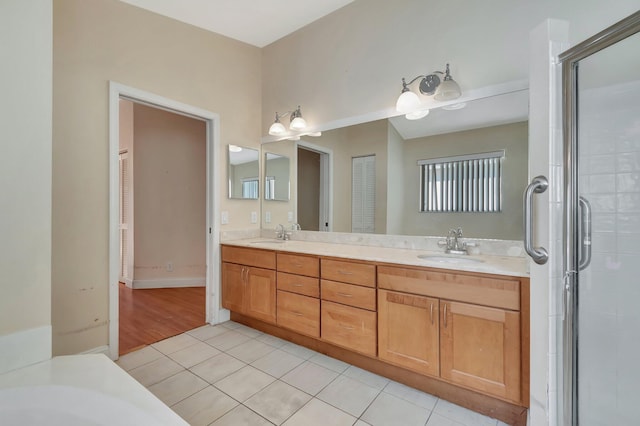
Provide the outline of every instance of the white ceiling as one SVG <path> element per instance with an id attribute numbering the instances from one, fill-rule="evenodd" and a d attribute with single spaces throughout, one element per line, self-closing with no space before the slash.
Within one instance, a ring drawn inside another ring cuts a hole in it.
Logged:
<path id="1" fill-rule="evenodd" d="M 402 115 L 388 119 L 405 140 L 435 135 L 524 121 L 528 120 L 528 90 L 520 90 L 504 94 L 477 99 L 468 102 L 463 109 L 455 110 L 445 110 L 441 108 L 431 109 L 429 115 L 419 120 L 408 120 Z"/>
<path id="2" fill-rule="evenodd" d="M 354 0 L 120 0 L 127 3 L 234 39 L 259 47 L 263 47 L 336 10 L 352 2 Z"/>

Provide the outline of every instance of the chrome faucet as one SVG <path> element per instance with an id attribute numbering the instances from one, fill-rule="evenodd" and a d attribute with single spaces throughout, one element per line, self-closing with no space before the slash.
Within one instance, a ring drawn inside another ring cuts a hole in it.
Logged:
<path id="1" fill-rule="evenodd" d="M 445 245 L 446 243 L 446 248 L 445 253 L 452 254 L 467 254 L 467 247 L 466 243 L 462 241 L 462 230 L 459 226 L 459 228 L 450 230 L 446 239 L 446 242 L 441 242 L 438 244 Z"/>
<path id="2" fill-rule="evenodd" d="M 284 225 L 280 224 L 278 225 L 277 225 L 275 230 L 276 234 L 276 239 L 285 239 L 286 233 L 284 227 Z"/>

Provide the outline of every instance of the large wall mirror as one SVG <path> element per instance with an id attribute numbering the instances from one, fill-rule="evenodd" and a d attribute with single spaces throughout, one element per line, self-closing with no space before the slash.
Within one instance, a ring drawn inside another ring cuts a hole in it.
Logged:
<path id="1" fill-rule="evenodd" d="M 229 188 L 228 197 L 235 199 L 258 199 L 260 183 L 259 176 L 259 150 L 234 145 L 229 145 L 227 162 L 228 172 L 228 180 Z"/>
<path id="2" fill-rule="evenodd" d="M 434 109 L 422 120 L 407 120 L 404 116 L 394 117 L 327 131 L 317 138 L 303 138 L 297 144 L 287 141 L 266 144 L 262 147 L 272 149 L 277 145 L 288 146 L 290 156 L 294 159 L 293 167 L 292 198 L 289 209 L 294 212 L 293 221 L 299 223 L 303 230 L 346 232 L 366 232 L 380 234 L 431 236 L 445 235 L 449 229 L 461 226 L 466 237 L 518 240 L 523 239 L 522 210 L 522 194 L 527 184 L 528 172 L 528 90 L 524 89 L 504 94 L 469 101 L 460 109 Z M 420 160 L 493 152 L 504 150 L 501 193 L 502 210 L 498 212 L 477 213 L 459 212 L 420 212 Z M 270 225 L 291 222 L 285 215 L 273 217 Z"/>

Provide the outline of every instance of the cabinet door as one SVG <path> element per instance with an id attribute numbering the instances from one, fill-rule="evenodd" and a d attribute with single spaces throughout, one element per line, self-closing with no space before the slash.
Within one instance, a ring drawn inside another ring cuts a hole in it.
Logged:
<path id="1" fill-rule="evenodd" d="M 441 301 L 442 320 L 441 325 L 441 377 L 448 381 L 511 401 L 520 402 L 521 397 L 520 374 L 520 313 L 518 312 L 448 301 Z"/>
<path id="2" fill-rule="evenodd" d="M 222 262 L 222 306 L 225 308 L 238 313 L 244 313 L 244 309 L 245 275 L 248 270 L 248 267 L 232 263 Z"/>
<path id="3" fill-rule="evenodd" d="M 259 319 L 266 322 L 276 323 L 276 271 L 249 267 L 246 276 L 245 303 L 244 306 L 246 315 Z"/>
<path id="4" fill-rule="evenodd" d="M 379 358 L 394 364 L 410 369 L 419 373 L 435 376 L 439 376 L 439 301 L 436 299 L 420 296 L 383 290 L 378 290 L 378 324 Z"/>

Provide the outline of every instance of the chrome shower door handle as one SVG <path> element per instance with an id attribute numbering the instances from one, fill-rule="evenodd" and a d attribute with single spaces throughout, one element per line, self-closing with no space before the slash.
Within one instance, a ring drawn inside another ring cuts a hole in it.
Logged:
<path id="1" fill-rule="evenodd" d="M 542 247 L 533 247 L 533 198 L 534 194 L 539 194 L 545 192 L 548 187 L 548 181 L 546 177 L 542 176 L 536 176 L 527 187 L 524 194 L 524 229 L 525 233 L 524 240 L 524 248 L 528 255 L 538 264 L 545 264 L 548 259 L 548 253 L 546 249 Z"/>
<path id="2" fill-rule="evenodd" d="M 583 270 L 591 263 L 591 251 L 592 240 L 591 236 L 592 232 L 591 225 L 591 206 L 588 200 L 581 196 L 578 199 L 581 213 L 580 230 L 581 228 L 580 236 L 581 248 L 580 253 L 580 257 L 578 265 L 578 270 Z"/>

